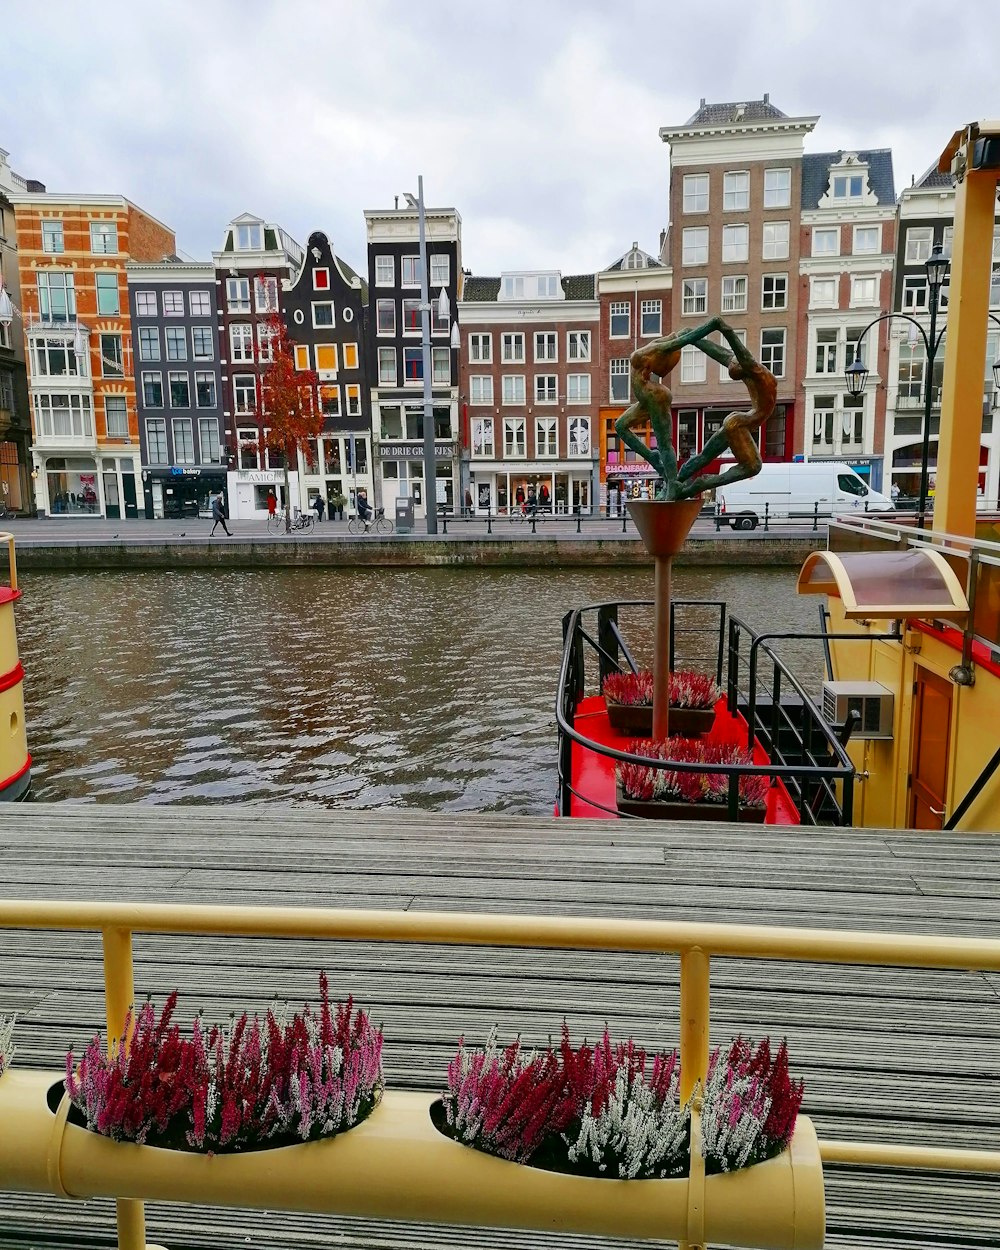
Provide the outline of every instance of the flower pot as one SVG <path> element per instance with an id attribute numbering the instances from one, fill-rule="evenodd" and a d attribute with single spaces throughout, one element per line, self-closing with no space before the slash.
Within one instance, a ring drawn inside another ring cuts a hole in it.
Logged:
<path id="1" fill-rule="evenodd" d="M 654 800 L 644 800 L 627 797 L 619 781 L 616 785 L 617 810 L 622 814 L 652 819 L 701 821 L 730 821 L 727 803 L 692 803 L 680 801 Z M 738 823 L 763 823 L 766 816 L 766 807 L 740 807 L 737 817 Z"/>
<path id="2" fill-rule="evenodd" d="M 808 1119 L 800 1115 L 790 1147 L 771 1160 L 739 1172 L 693 1179 L 625 1181 L 586 1178 L 540 1171 L 482 1154 L 437 1132 L 429 1113 L 437 1094 L 389 1090 L 373 1113 L 356 1128 L 327 1140 L 244 1154 L 208 1156 L 114 1142 L 66 1122 L 67 1099 L 54 1114 L 46 1101 L 57 1075 L 15 1069 L 0 1080 L 0 1190 L 48 1193 L 70 1198 L 119 1197 L 475 1226 L 656 1239 L 696 1239 L 773 1250 L 821 1250 L 825 1230 L 822 1169 L 815 1133 Z"/>
<path id="3" fill-rule="evenodd" d="M 609 723 L 621 733 L 634 735 L 638 737 L 650 737 L 652 733 L 652 704 L 619 704 L 605 698 Z M 700 737 L 710 732 L 715 722 L 715 708 L 684 708 L 671 705 L 669 713 L 669 732 L 671 736 Z"/>

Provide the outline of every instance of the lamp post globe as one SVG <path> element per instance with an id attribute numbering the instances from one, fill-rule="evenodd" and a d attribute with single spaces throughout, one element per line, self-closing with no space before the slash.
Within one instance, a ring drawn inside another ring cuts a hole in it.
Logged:
<path id="1" fill-rule="evenodd" d="M 943 252 L 939 243 L 933 249 L 925 264 L 928 285 L 933 295 L 939 292 L 948 274 L 950 262 Z"/>

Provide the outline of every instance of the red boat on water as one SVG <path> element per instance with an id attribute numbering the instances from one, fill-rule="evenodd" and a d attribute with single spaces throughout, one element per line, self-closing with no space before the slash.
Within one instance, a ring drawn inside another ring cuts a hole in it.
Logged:
<path id="1" fill-rule="evenodd" d="M 854 722 L 831 726 L 773 647 L 788 634 L 758 634 L 739 618 L 727 614 L 725 602 L 675 601 L 670 607 L 670 671 L 684 664 L 714 673 L 723 693 L 717 704 L 708 743 L 743 747 L 749 762 L 706 765 L 666 759 L 664 750 L 646 755 L 643 741 L 612 726 L 601 687 L 609 673 L 638 672 L 637 649 L 624 636 L 625 617 L 636 629 L 636 641 L 648 647 L 651 639 L 652 601 L 596 604 L 568 613 L 563 622 L 564 646 L 556 710 L 559 740 L 557 815 L 570 817 L 635 818 L 619 809 L 618 766 L 630 764 L 687 773 L 709 772 L 727 777 L 727 800 L 718 804 L 717 820 L 745 820 L 739 801 L 740 778 L 754 775 L 768 779 L 764 822 L 775 824 L 851 825 L 855 768 L 845 749 Z"/>

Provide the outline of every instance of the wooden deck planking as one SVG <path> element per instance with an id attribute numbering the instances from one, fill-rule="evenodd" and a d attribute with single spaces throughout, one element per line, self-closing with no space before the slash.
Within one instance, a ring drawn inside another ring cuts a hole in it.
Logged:
<path id="1" fill-rule="evenodd" d="M 316 905 L 666 918 L 995 936 L 1000 930 L 1000 840 L 982 836 L 753 829 L 402 813 L 337 813 L 245 807 L 198 809 L 31 805 L 0 815 L 6 896 Z M 604 1026 L 662 1046 L 676 1041 L 676 958 L 606 952 L 495 951 L 422 946 L 138 935 L 135 982 L 161 999 L 176 984 L 188 1009 L 225 1016 L 238 1005 L 264 1006 L 275 992 L 292 1001 L 314 995 L 317 968 L 328 967 L 337 993 L 352 992 L 386 1024 L 388 1076 L 398 1084 L 437 1087 L 459 1032 L 482 1037 L 492 1024 L 540 1042 L 568 1017 L 576 1037 Z M 931 972 L 718 959 L 713 968 L 713 1037 L 721 1041 L 739 1030 L 788 1036 L 796 1067 L 807 1080 L 807 1107 L 822 1135 L 973 1146 L 1000 1141 L 1000 977 L 951 971 Z M 997 1245 L 1000 1210 L 996 1181 L 829 1169 L 830 1250 L 921 1250 L 928 1242 L 961 1250 Z M 1 933 L 0 1009 L 24 1013 L 17 1041 L 22 1062 L 59 1068 L 67 1043 L 82 1044 L 103 1020 L 99 942 L 90 935 Z M 286 1248 L 336 1244 L 354 1248 L 597 1247 L 586 1239 L 335 1220 L 322 1232 L 298 1216 L 150 1209 L 150 1234 L 174 1250 L 243 1242 Z M 0 1198 L 0 1250 L 56 1244 L 95 1245 L 109 1234 L 109 1204 L 56 1204 L 11 1196 Z"/>

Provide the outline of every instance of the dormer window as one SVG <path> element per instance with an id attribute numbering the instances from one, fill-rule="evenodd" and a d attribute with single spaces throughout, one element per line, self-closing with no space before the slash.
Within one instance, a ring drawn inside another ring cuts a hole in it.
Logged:
<path id="1" fill-rule="evenodd" d="M 556 274 L 538 275 L 537 286 L 537 293 L 539 298 L 556 298 L 558 291 L 558 278 Z"/>
<path id="2" fill-rule="evenodd" d="M 835 176 L 832 180 L 832 193 L 834 199 L 860 199 L 863 194 L 863 186 L 864 180 L 862 174 L 846 176 Z"/>
<path id="3" fill-rule="evenodd" d="M 550 273 L 510 274 L 502 275 L 501 298 L 505 300 L 542 299 L 559 299 L 562 295 L 559 272 Z"/>
<path id="4" fill-rule="evenodd" d="M 235 229 L 235 250 L 262 250 L 262 227 L 260 223 L 238 225 Z"/>
<path id="5" fill-rule="evenodd" d="M 508 276 L 504 278 L 504 297 L 510 299 L 519 299 L 524 298 L 524 278 L 521 276 Z"/>

